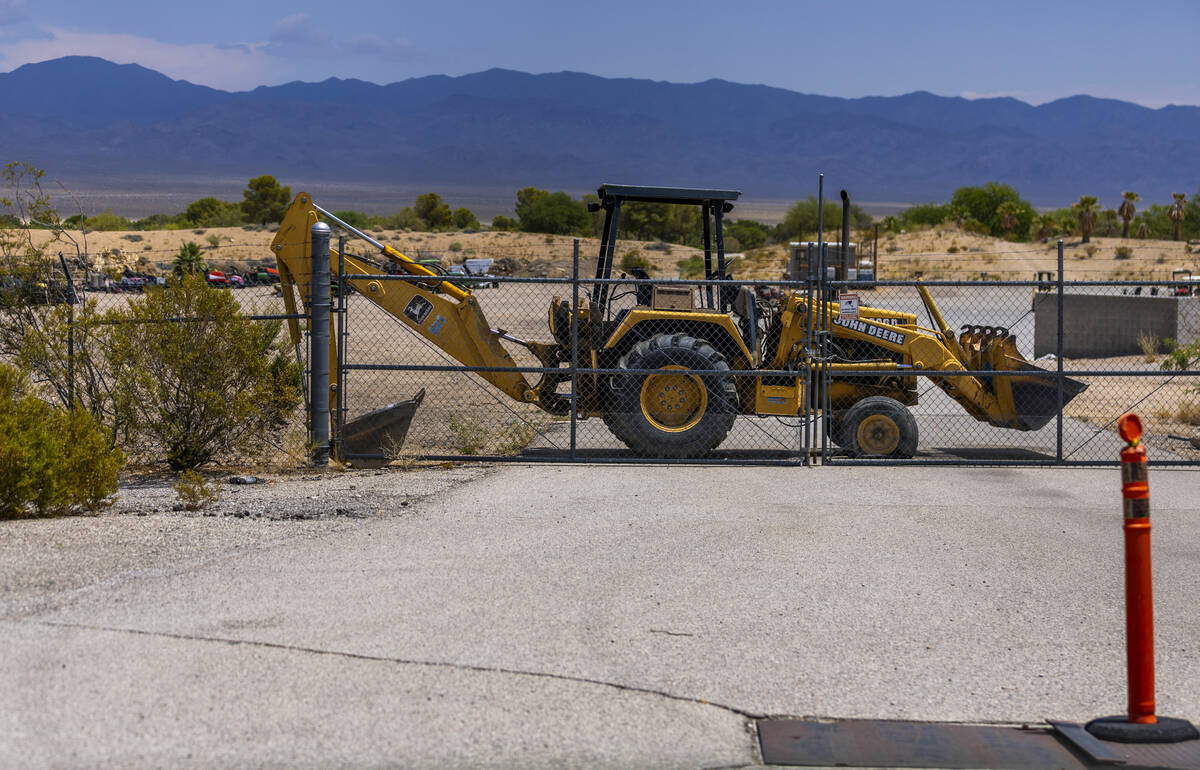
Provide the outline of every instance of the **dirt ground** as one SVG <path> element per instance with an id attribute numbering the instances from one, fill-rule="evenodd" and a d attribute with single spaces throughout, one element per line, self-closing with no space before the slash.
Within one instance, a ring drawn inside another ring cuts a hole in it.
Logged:
<path id="1" fill-rule="evenodd" d="M 877 247 L 880 278 L 898 280 L 915 278 L 940 279 L 978 278 L 1032 280 L 1037 272 L 1056 270 L 1056 242 L 1017 243 L 971 233 L 949 224 L 907 232 L 881 234 Z M 167 270 L 180 246 L 189 240 L 201 245 L 211 267 L 245 269 L 248 265 L 273 262 L 268 246 L 274 229 L 254 227 L 228 227 L 188 230 L 121 232 L 70 232 L 70 236 L 89 254 L 95 269 L 125 268 L 160 273 Z M 415 258 L 440 258 L 447 266 L 473 256 L 508 260 L 496 266 L 514 275 L 565 277 L 571 274 L 573 237 L 487 231 L 434 233 L 373 230 L 371 236 Z M 1086 245 L 1075 239 L 1065 243 L 1065 277 L 1069 280 L 1167 280 L 1176 269 L 1188 269 L 1200 275 L 1200 247 L 1180 242 L 1144 239 L 1094 238 Z M 680 261 L 703 253 L 697 249 L 671 244 L 622 240 L 618 243 L 615 269 L 619 269 L 621 256 L 636 250 L 656 277 L 678 277 Z M 787 246 L 775 245 L 731 256 L 731 270 L 738 279 L 779 279 L 787 263 Z M 598 239 L 580 239 L 582 273 L 589 276 L 594 268 Z M 861 239 L 860 258 L 877 250 L 873 240 Z M 68 255 L 75 248 L 66 240 L 62 247 Z M 1117 256 L 1121 248 L 1129 250 L 1129 256 Z M 833 230 L 825 238 L 837 240 Z"/>

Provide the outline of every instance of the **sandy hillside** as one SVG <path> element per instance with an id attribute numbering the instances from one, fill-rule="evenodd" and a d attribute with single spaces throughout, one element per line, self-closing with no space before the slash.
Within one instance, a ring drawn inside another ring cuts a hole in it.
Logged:
<path id="1" fill-rule="evenodd" d="M 881 279 L 1034 279 L 1037 272 L 1056 269 L 1056 242 L 1016 243 L 965 232 L 950 225 L 881 235 L 877 248 Z M 275 232 L 271 228 L 233 227 L 167 231 L 69 233 L 83 250 L 85 244 L 93 269 L 125 268 L 151 272 L 167 270 L 181 244 L 191 240 L 201 246 L 211 267 L 244 269 L 251 264 L 273 262 L 268 246 Z M 514 274 L 565 277 L 571 272 L 572 237 L 502 232 L 464 232 L 432 233 L 374 230 L 370 235 L 415 258 L 438 258 L 448 266 L 469 257 L 509 258 L 497 266 Z M 1108 238 L 1094 238 L 1086 246 L 1075 239 L 1065 243 L 1066 279 L 1167 280 L 1176 269 L 1188 269 L 1200 275 L 1200 247 L 1172 241 Z M 679 262 L 701 254 L 697 249 L 664 243 L 619 241 L 615 269 L 620 270 L 621 257 L 634 250 L 652 266 L 650 272 L 657 277 L 678 277 Z M 787 262 L 787 246 L 777 245 L 731 256 L 731 270 L 738 279 L 779 279 Z M 581 273 L 590 276 L 598 248 L 597 238 L 581 239 Z M 365 253 L 371 248 L 352 238 L 347 248 Z M 865 240 L 859 256 L 867 256 L 875 244 Z M 69 255 L 75 248 L 65 239 L 61 247 Z M 833 231 L 826 238 L 837 240 Z"/>

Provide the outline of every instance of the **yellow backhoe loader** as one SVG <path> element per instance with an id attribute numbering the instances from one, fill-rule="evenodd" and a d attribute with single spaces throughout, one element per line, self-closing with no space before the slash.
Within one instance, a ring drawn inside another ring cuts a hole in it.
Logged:
<path id="1" fill-rule="evenodd" d="M 796 417 L 809 411 L 804 368 L 818 366 L 828 373 L 828 388 L 812 394 L 833 441 L 853 456 L 911 457 L 917 447 L 917 425 L 908 408 L 917 403 L 917 378 L 925 375 L 977 419 L 1002 428 L 1037 430 L 1058 414 L 1055 376 L 1024 361 L 1008 331 L 991 327 L 966 327 L 958 337 L 950 330 L 925 286 L 917 287 L 936 328 L 920 327 L 914 314 L 864 306 L 843 314 L 837 301 L 793 291 L 770 303 L 760 301 L 750 286 L 710 285 L 702 288 L 634 283 L 634 305 L 616 309 L 610 280 L 622 204 L 630 201 L 699 206 L 703 213 L 706 280 L 727 280 L 722 220 L 740 194 L 736 191 L 604 185 L 597 191 L 605 218 L 594 284 L 576 312 L 579 368 L 614 372 L 578 376 L 578 418 L 601 417 L 613 434 L 639 455 L 672 458 L 701 457 L 722 443 L 739 415 Z M 478 374 L 515 400 L 535 404 L 553 415 L 569 414 L 572 398 L 558 389 L 570 381 L 572 301 L 555 297 L 549 307 L 550 342 L 524 341 L 490 325 L 472 291 L 346 224 L 300 193 L 290 206 L 273 241 L 288 312 L 295 312 L 294 288 L 308 302 L 312 224 L 324 218 L 370 243 L 391 270 L 429 279 L 378 281 L 381 267 L 363 258 L 344 255 L 346 284 L 466 366 L 501 369 L 518 366 L 503 343 L 520 345 L 533 353 L 548 372 L 532 383 L 521 372 L 479 370 Z M 828 331 L 829 342 L 820 358 L 811 342 L 813 329 Z M 1063 387 L 1065 403 L 1087 386 L 1067 378 Z M 977 376 L 965 371 L 1018 372 L 1002 376 Z"/>

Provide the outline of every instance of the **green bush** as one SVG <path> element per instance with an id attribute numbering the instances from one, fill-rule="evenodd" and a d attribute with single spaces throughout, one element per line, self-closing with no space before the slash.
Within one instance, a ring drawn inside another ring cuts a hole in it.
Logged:
<path id="1" fill-rule="evenodd" d="M 117 473 L 123 462 L 121 451 L 114 449 L 107 434 L 87 412 L 77 408 L 67 411 L 56 409 L 29 393 L 24 375 L 11 366 L 0 364 L 0 518 L 15 518 L 30 515 L 58 515 L 99 508 L 117 488 Z"/>
<path id="2" fill-rule="evenodd" d="M 703 278 L 705 271 L 705 266 L 703 257 L 695 255 L 677 262 L 680 272 L 680 278 L 684 279 L 695 278 Z"/>
<path id="3" fill-rule="evenodd" d="M 1133 248 L 1125 246 L 1116 247 L 1114 259 L 1123 260 L 1131 259 L 1133 255 Z"/>
<path id="4" fill-rule="evenodd" d="M 633 249 L 622 255 L 620 263 L 621 269 L 628 272 L 639 270 L 649 273 L 654 268 L 647 258 L 643 256 L 639 250 Z"/>
<path id="5" fill-rule="evenodd" d="M 252 322 L 243 312 L 231 293 L 209 287 L 201 274 L 170 279 L 166 288 L 148 289 L 144 298 L 109 316 L 114 324 L 107 359 L 114 373 L 113 398 L 116 421 L 126 441 L 155 458 L 164 458 L 172 470 L 190 469 L 233 453 L 259 454 L 293 414 L 300 401 L 300 366 L 288 357 L 278 339 L 281 322 Z"/>

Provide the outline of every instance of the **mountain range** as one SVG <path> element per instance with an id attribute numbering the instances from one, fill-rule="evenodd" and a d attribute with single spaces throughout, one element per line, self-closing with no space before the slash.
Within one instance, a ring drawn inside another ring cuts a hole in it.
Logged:
<path id="1" fill-rule="evenodd" d="M 428 76 L 382 85 L 337 78 L 228 92 L 172 79 L 144 67 L 88 57 L 67 57 L 24 66 L 0 76 L 0 132 L 7 161 L 23 159 L 66 179 L 170 177 L 273 174 L 298 190 L 322 180 L 489 187 L 532 185 L 580 194 L 604 182 L 733 188 L 760 197 L 797 198 L 814 193 L 816 174 L 824 171 L 830 189 L 847 188 L 856 200 L 943 201 L 959 186 L 996 180 L 1011 184 L 1036 205 L 1064 205 L 1087 193 L 1114 207 L 1122 190 L 1136 190 L 1148 202 L 1168 202 L 1172 191 L 1194 192 L 1200 185 L 1200 156 L 1193 148 L 1200 131 L 1200 107 L 1173 105 L 1154 110 L 1125 102 L 1079 95 L 1036 106 L 1011 98 L 968 99 L 917 92 L 893 97 L 837 98 L 717 80 L 688 84 L 602 77 L 570 72 L 537 75 L 498 69 L 458 77 Z"/>

